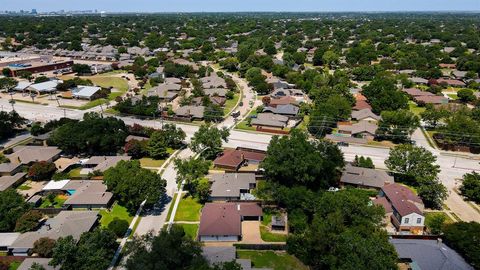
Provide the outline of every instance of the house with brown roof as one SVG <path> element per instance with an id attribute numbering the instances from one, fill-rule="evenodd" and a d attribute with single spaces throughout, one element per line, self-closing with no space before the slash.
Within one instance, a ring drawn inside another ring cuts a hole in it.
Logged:
<path id="1" fill-rule="evenodd" d="M 424 207 L 422 200 L 411 190 L 408 187 L 395 183 L 383 185 L 377 199 L 374 200 L 374 204 L 381 205 L 385 208 L 387 215 L 389 216 L 392 223 L 401 234 L 419 234 L 423 233 L 425 217 L 423 213 Z"/>
<path id="2" fill-rule="evenodd" d="M 347 163 L 340 179 L 340 184 L 346 186 L 353 186 L 363 188 L 367 188 L 380 189 L 386 184 L 394 183 L 394 178 L 385 171 L 367 168 L 357 167 Z"/>
<path id="3" fill-rule="evenodd" d="M 234 150 L 228 149 L 223 151 L 223 153 L 214 160 L 214 167 L 224 169 L 230 171 L 239 171 L 242 166 L 257 165 L 266 158 L 266 153 L 263 151 L 244 149 L 238 150 L 240 149 Z"/>
<path id="4" fill-rule="evenodd" d="M 412 98 L 420 96 L 434 96 L 436 95 L 432 93 L 427 91 L 423 91 L 417 88 L 405 88 L 407 89 L 403 89 L 402 91 L 407 94 Z"/>
<path id="5" fill-rule="evenodd" d="M 444 84 L 449 86 L 458 87 L 464 87 L 467 85 L 462 81 L 454 79 L 445 79 L 441 78 L 437 80 L 438 85 L 439 84 Z"/>
<path id="6" fill-rule="evenodd" d="M 374 140 L 376 131 L 378 129 L 378 125 L 376 123 L 365 121 L 360 121 L 360 122 L 350 125 L 338 125 L 338 132 L 342 134 L 348 134 L 358 138 L 365 138 L 370 140 Z"/>
<path id="7" fill-rule="evenodd" d="M 356 100 L 356 102 L 355 106 L 351 109 L 355 111 L 366 109 L 370 109 L 370 110 L 372 109 L 371 105 L 367 102 L 363 100 Z"/>
<path id="8" fill-rule="evenodd" d="M 414 98 L 414 101 L 418 104 L 430 104 L 437 105 L 448 104 L 449 101 L 447 97 L 443 96 L 432 95 L 429 95 L 425 96 L 418 96 Z"/>
<path id="9" fill-rule="evenodd" d="M 229 202 L 227 203 L 207 203 L 202 210 L 198 235 L 198 240 L 204 242 L 236 242 L 242 240 L 242 222 L 246 220 L 261 220 L 263 214 L 262 209 L 257 203 L 239 203 Z"/>

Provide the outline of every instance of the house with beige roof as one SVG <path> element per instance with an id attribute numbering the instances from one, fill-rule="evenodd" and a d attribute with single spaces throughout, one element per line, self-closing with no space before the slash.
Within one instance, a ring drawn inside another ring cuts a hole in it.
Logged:
<path id="1" fill-rule="evenodd" d="M 62 151 L 59 148 L 50 146 L 19 146 L 13 148 L 13 153 L 5 156 L 13 163 L 26 165 L 30 164 L 34 162 L 38 162 L 42 161 L 53 162 L 58 159 Z"/>

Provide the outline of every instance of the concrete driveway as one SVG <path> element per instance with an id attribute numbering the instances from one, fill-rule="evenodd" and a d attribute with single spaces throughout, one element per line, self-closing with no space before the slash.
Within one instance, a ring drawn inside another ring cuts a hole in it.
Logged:
<path id="1" fill-rule="evenodd" d="M 243 243 L 256 244 L 260 244 L 265 242 L 261 239 L 260 228 L 260 221 L 243 221 L 242 224 L 242 235 L 243 237 L 241 242 Z"/>

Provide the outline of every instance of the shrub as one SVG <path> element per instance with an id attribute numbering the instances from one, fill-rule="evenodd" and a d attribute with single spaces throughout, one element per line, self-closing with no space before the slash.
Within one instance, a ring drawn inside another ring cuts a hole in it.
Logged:
<path id="1" fill-rule="evenodd" d="M 129 223 L 125 220 L 121 220 L 121 219 L 116 218 L 108 225 L 108 229 L 110 230 L 119 238 L 124 236 L 129 227 Z"/>

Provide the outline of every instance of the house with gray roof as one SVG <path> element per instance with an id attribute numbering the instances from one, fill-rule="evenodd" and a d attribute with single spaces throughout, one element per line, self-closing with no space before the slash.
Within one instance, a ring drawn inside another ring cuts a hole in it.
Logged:
<path id="1" fill-rule="evenodd" d="M 0 176 L 11 176 L 21 171 L 22 168 L 22 164 L 18 163 L 14 163 L 8 162 L 10 163 L 1 163 L 0 166 Z"/>
<path id="2" fill-rule="evenodd" d="M 421 84 L 425 85 L 428 84 L 428 80 L 423 78 L 417 77 L 411 77 L 413 78 L 409 78 L 409 80 L 416 84 Z"/>
<path id="3" fill-rule="evenodd" d="M 114 167 L 121 161 L 127 161 L 131 160 L 131 156 L 92 156 L 90 159 L 82 164 L 84 168 L 81 173 L 82 174 L 88 174 L 88 172 L 93 172 L 95 171 L 104 172 L 108 169 L 112 167 Z"/>
<path id="4" fill-rule="evenodd" d="M 13 163 L 27 165 L 33 162 L 45 161 L 50 162 L 54 162 L 59 157 L 61 152 L 62 152 L 59 148 L 50 146 L 18 146 L 13 148 L 13 153 L 5 156 Z"/>
<path id="5" fill-rule="evenodd" d="M 112 201 L 113 193 L 107 191 L 107 187 L 102 181 L 88 180 L 83 180 L 79 181 L 71 181 L 67 183 L 64 187 L 65 190 L 71 194 L 65 202 L 64 205 L 74 208 L 97 209 L 95 208 L 108 208 Z"/>
<path id="6" fill-rule="evenodd" d="M 38 258 L 26 258 L 20 265 L 17 269 L 18 270 L 30 270 L 31 268 L 35 263 L 42 266 L 44 270 L 56 270 L 60 269 L 60 266 L 56 267 L 52 266 L 49 265 L 49 262 L 53 259 L 49 258 L 42 258 L 36 257 Z"/>
<path id="7" fill-rule="evenodd" d="M 99 211 L 61 211 L 58 215 L 53 218 L 47 220 L 37 231 L 27 232 L 20 235 L 9 247 L 9 251 L 15 256 L 28 256 L 28 255 L 34 244 L 38 239 L 46 237 L 55 240 L 61 237 L 65 237 L 70 235 L 77 241 L 79 240 L 82 233 L 87 232 L 93 229 L 97 223 L 99 216 Z"/>
<path id="8" fill-rule="evenodd" d="M 223 88 L 207 88 L 209 89 L 204 89 L 204 91 L 205 95 L 210 96 L 214 96 L 225 97 L 227 93 L 230 90 Z"/>
<path id="9" fill-rule="evenodd" d="M 221 201 L 244 200 L 252 199 L 255 197 L 249 192 L 256 187 L 256 179 L 255 174 L 251 173 L 224 173 L 222 174 L 212 174 L 210 177 L 211 186 L 210 191 L 211 189 L 210 199 L 213 201 Z"/>
<path id="10" fill-rule="evenodd" d="M 175 112 L 176 117 L 186 118 L 190 119 L 195 120 L 195 119 L 200 120 L 204 118 L 205 108 L 204 106 L 183 106 L 178 108 Z"/>
<path id="11" fill-rule="evenodd" d="M 294 117 L 298 115 L 300 109 L 296 106 L 291 104 L 281 104 L 274 107 L 265 107 L 263 111 L 264 112 L 270 112 L 275 114 L 282 115 L 290 117 Z"/>
<path id="12" fill-rule="evenodd" d="M 13 90 L 18 91 L 22 91 L 22 92 L 26 90 L 26 89 L 32 85 L 32 83 L 28 81 L 19 81 L 17 85 L 17 86 L 14 87 Z"/>
<path id="13" fill-rule="evenodd" d="M 394 183 L 394 178 L 385 171 L 367 168 L 356 167 L 347 163 L 340 179 L 340 184 L 343 185 L 353 186 L 363 188 L 370 188 L 379 189 L 385 185 L 385 184 Z"/>
<path id="14" fill-rule="evenodd" d="M 156 96 L 160 98 L 160 100 L 166 101 L 169 102 L 173 101 L 177 96 L 178 98 L 178 92 L 169 90 L 166 87 L 158 86 L 148 90 L 146 96 L 150 97 L 151 96 Z"/>
<path id="15" fill-rule="evenodd" d="M 350 125 L 338 125 L 338 132 L 342 134 L 349 134 L 355 137 L 357 137 L 369 139 L 374 139 L 378 126 L 376 123 L 367 121 L 360 121 L 360 122 Z"/>
<path id="16" fill-rule="evenodd" d="M 7 252 L 9 247 L 13 244 L 20 235 L 20 233 L 12 233 L 8 232 L 6 233 L 0 233 L 0 252 Z"/>
<path id="17" fill-rule="evenodd" d="M 260 113 L 254 118 L 252 118 L 251 123 L 252 126 L 263 127 L 275 128 L 282 129 L 286 127 L 288 123 L 289 118 L 286 116 L 276 114 L 272 113 Z"/>
<path id="18" fill-rule="evenodd" d="M 227 88 L 227 85 L 225 79 L 222 78 L 217 75 L 217 74 L 214 73 L 210 76 L 201 78 L 200 80 L 202 84 L 204 89 L 213 88 Z"/>
<path id="19" fill-rule="evenodd" d="M 21 184 L 25 179 L 26 173 L 16 173 L 15 175 L 11 176 L 1 176 L 0 179 L 0 191 L 5 191 L 6 189 L 15 187 Z"/>
<path id="20" fill-rule="evenodd" d="M 378 115 L 377 115 L 370 110 L 372 109 L 367 108 L 365 109 L 364 109 L 356 111 L 352 111 L 351 116 L 352 120 L 361 121 L 363 121 L 376 122 L 378 121 L 382 118 Z"/>
<path id="21" fill-rule="evenodd" d="M 407 263 L 411 269 L 432 270 L 473 270 L 474 268 L 465 261 L 457 252 L 446 245 L 439 240 L 406 239 L 390 239 L 389 241 L 394 247 L 400 260 Z"/>

